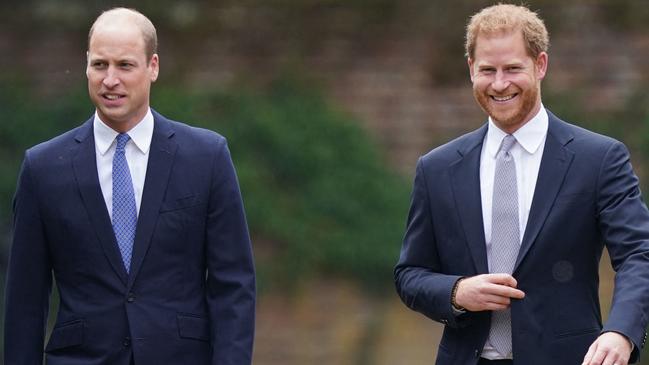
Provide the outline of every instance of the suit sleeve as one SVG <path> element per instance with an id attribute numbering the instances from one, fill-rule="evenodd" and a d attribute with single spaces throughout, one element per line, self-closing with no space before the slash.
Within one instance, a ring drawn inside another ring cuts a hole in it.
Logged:
<path id="1" fill-rule="evenodd" d="M 251 364 L 255 317 L 255 275 L 251 245 L 239 186 L 226 141 L 221 139 L 214 161 L 207 219 L 207 264 L 208 268 L 207 285 L 207 300 L 211 316 L 213 356 L 212 365 L 242 365 Z"/>
<path id="2" fill-rule="evenodd" d="M 29 157 L 26 155 L 20 174 L 14 201 L 13 239 L 8 268 L 5 303 L 4 364 L 9 365 L 41 365 L 43 360 L 43 350 L 51 287 L 51 268 L 46 239 L 35 186 L 35 182 L 30 169 Z"/>
<path id="3" fill-rule="evenodd" d="M 434 320 L 453 327 L 463 326 L 468 316 L 455 314 L 452 309 L 451 302 L 451 290 L 460 276 L 442 274 L 440 260 L 437 253 L 437 246 L 433 229 L 433 222 L 430 210 L 430 199 L 422 159 L 419 159 L 417 166 L 406 230 L 399 260 L 394 271 L 396 289 L 403 302 L 410 308 L 421 313 Z"/>
<path id="4" fill-rule="evenodd" d="M 626 335 L 635 345 L 631 360 L 637 360 L 639 353 L 644 346 L 649 313 L 649 212 L 642 199 L 638 185 L 638 180 L 631 167 L 628 150 L 618 142 L 611 146 L 602 163 L 598 184 L 598 203 L 599 223 L 603 239 L 607 246 L 613 268 L 616 272 L 612 304 L 608 319 L 604 327 L 604 331 L 614 331 Z"/>

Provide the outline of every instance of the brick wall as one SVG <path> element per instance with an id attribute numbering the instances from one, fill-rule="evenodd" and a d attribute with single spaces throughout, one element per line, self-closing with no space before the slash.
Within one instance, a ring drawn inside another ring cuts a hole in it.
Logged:
<path id="1" fill-rule="evenodd" d="M 437 42 L 436 28 L 422 24 L 408 26 L 410 14 L 405 12 L 389 19 L 389 23 L 372 31 L 352 30 L 339 31 L 340 24 L 321 25 L 322 35 L 305 36 L 275 29 L 273 22 L 234 22 L 224 31 L 186 27 L 179 29 L 164 23 L 159 25 L 162 80 L 169 75 L 182 80 L 178 87 L 197 88 L 226 87 L 242 80 L 261 82 L 270 79 L 282 69 L 294 67 L 313 76 L 321 81 L 333 101 L 345 111 L 353 114 L 374 137 L 384 152 L 386 162 L 407 176 L 412 173 L 417 157 L 431 148 L 480 125 L 486 118 L 474 102 L 467 73 L 444 83 L 436 80 L 440 65 L 458 62 L 462 68 L 465 61 L 460 53 L 446 54 Z M 544 84 L 544 90 L 574 96 L 582 108 L 604 113 L 624 105 L 628 98 L 649 83 L 649 36 L 640 32 L 633 34 L 619 32 L 599 24 L 594 8 L 582 5 L 553 8 L 571 17 L 552 38 L 549 74 Z M 43 27 L 17 31 L 0 27 L 0 70 L 24 70 L 36 88 L 45 95 L 55 94 L 66 88 L 77 87 L 84 79 L 86 30 Z"/>

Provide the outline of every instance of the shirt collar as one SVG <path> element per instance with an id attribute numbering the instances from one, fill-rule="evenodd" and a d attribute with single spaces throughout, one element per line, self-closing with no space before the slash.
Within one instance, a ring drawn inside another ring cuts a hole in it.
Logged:
<path id="1" fill-rule="evenodd" d="M 534 154 L 544 141 L 547 134 L 549 122 L 548 121 L 548 115 L 546 110 L 542 104 L 539 111 L 535 116 L 516 131 L 513 135 L 521 147 L 530 154 Z M 495 158 L 503 139 L 507 134 L 495 125 L 491 117 L 489 117 L 488 131 L 486 137 L 486 150 L 491 157 Z"/>
<path id="2" fill-rule="evenodd" d="M 144 154 L 148 153 L 151 144 L 154 125 L 154 119 L 150 107 L 144 117 L 144 118 L 131 129 L 127 133 L 139 151 Z M 116 137 L 119 133 L 108 126 L 101 120 L 97 113 L 95 113 L 93 124 L 93 129 L 96 147 L 101 155 L 105 155 L 114 142 Z"/>

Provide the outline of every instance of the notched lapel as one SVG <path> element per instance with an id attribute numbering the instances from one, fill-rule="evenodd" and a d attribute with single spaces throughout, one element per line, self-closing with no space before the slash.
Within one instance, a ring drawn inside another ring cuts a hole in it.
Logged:
<path id="1" fill-rule="evenodd" d="M 520 265 L 532 245 L 536 239 L 546 220 L 562 185 L 570 165 L 574 157 L 574 153 L 564 146 L 573 138 L 568 132 L 563 130 L 563 124 L 555 116 L 548 112 L 550 125 L 546 140 L 534 194 L 526 228 L 519 253 L 514 270 L 514 273 Z"/>
<path id="2" fill-rule="evenodd" d="M 482 142 L 487 129 L 486 124 L 472 134 L 462 148 L 458 149 L 460 159 L 451 165 L 450 170 L 452 189 L 459 218 L 477 273 L 484 273 L 488 272 L 487 256 L 482 213 L 479 170 Z"/>
<path id="3" fill-rule="evenodd" d="M 98 177 L 92 121 L 92 118 L 81 128 L 75 139 L 78 144 L 74 147 L 77 151 L 73 151 L 73 167 L 75 178 L 85 206 L 86 210 L 99 242 L 112 267 L 116 274 L 122 281 L 125 285 L 127 282 L 127 273 L 122 260 L 117 244 L 101 189 Z"/>
<path id="4" fill-rule="evenodd" d="M 150 245 L 152 236 L 168 183 L 177 146 L 173 139 L 174 133 L 169 122 L 165 120 L 158 114 L 154 112 L 155 122 L 154 129 L 141 204 L 137 226 L 130 272 L 128 283 L 128 289 L 132 286 Z"/>

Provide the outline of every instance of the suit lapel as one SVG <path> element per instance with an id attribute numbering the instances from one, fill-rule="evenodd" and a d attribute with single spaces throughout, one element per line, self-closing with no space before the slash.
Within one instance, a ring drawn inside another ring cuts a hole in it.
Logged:
<path id="1" fill-rule="evenodd" d="M 554 203 L 556 197 L 564 181 L 566 174 L 575 154 L 564 146 L 572 140 L 572 134 L 565 128 L 565 124 L 548 111 L 549 121 L 549 127 L 542 158 L 531 207 L 526 228 L 517 260 L 514 271 L 518 268 L 538 235 Z"/>
<path id="2" fill-rule="evenodd" d="M 169 122 L 158 113 L 153 112 L 155 122 L 143 192 L 139 213 L 128 284 L 128 288 L 131 288 L 151 243 L 151 239 L 158 216 L 161 204 L 163 200 L 177 147 L 172 138 L 174 133 Z"/>
<path id="3" fill-rule="evenodd" d="M 77 144 L 73 153 L 73 168 L 76 181 L 88 215 L 95 232 L 104 252 L 114 271 L 125 285 L 127 282 L 127 273 L 124 267 L 121 256 L 115 238 L 110 219 L 103 196 L 98 178 L 93 130 L 93 120 L 91 117 L 80 129 L 75 138 Z"/>
<path id="4" fill-rule="evenodd" d="M 480 182 L 480 160 L 482 145 L 487 129 L 487 124 L 467 136 L 467 141 L 457 150 L 461 158 L 450 166 L 451 186 L 458 214 L 477 273 L 486 273 L 488 270 L 481 201 Z"/>

